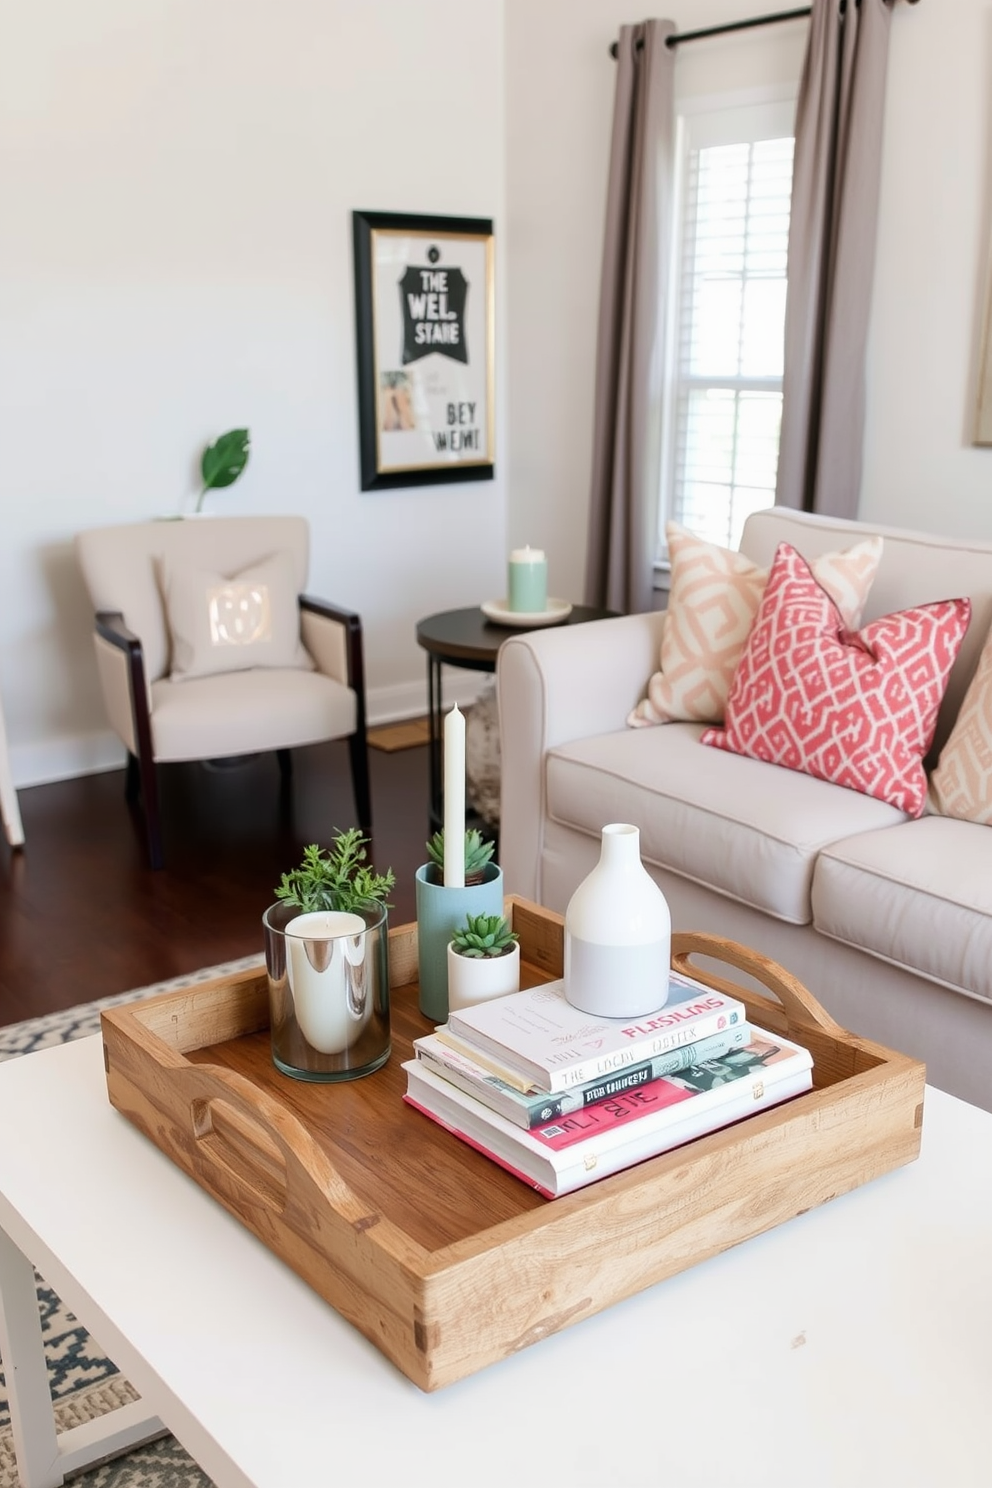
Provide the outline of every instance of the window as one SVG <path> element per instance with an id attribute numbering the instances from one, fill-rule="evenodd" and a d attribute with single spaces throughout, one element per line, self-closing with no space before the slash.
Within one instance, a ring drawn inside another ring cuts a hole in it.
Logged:
<path id="1" fill-rule="evenodd" d="M 792 177 L 794 100 L 731 107 L 695 109 L 681 118 L 676 261 L 670 322 L 670 380 L 660 527 L 663 552 L 665 521 L 673 518 L 710 542 L 737 548 L 746 516 L 774 503 L 781 415 L 787 251 Z"/>

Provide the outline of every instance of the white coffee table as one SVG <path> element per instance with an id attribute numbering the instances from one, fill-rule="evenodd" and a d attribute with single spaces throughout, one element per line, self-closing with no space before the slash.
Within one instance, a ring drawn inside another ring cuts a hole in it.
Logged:
<path id="1" fill-rule="evenodd" d="M 3 1349 L 25 1488 L 44 1488 L 63 1480 L 47 1399 L 37 1393 L 40 1346 L 30 1259 L 143 1395 L 134 1417 L 151 1412 L 165 1422 L 220 1488 L 315 1488 L 319 1485 L 454 1488 L 537 1484 L 770 1485 L 849 1488 L 969 1488 L 992 1483 L 992 1450 L 986 1425 L 992 1389 L 992 1115 L 928 1090 L 921 1159 L 431 1396 L 422 1393 L 111 1107 L 105 1091 L 101 1041 L 90 1038 L 0 1065 L 0 1224 L 11 1242 L 2 1246 Z M 75 1440 L 73 1464 L 99 1444 Z"/>

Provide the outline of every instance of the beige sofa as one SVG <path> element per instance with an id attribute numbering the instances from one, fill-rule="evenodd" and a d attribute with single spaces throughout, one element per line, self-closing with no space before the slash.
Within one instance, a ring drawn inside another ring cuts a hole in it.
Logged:
<path id="1" fill-rule="evenodd" d="M 502 750 L 501 857 L 507 889 L 563 912 L 574 889 L 598 859 L 601 826 L 626 820 L 640 827 L 643 860 L 669 900 L 674 928 L 714 931 L 759 949 L 797 974 L 839 1022 L 856 1032 L 926 1060 L 930 1083 L 992 1111 L 992 828 L 927 813 L 915 821 L 879 800 L 783 768 L 699 745 L 702 726 L 684 722 L 631 730 L 624 722 L 658 664 L 663 612 L 514 636 L 500 650 L 497 675 Z M 930 763 L 948 735 L 992 621 L 992 546 L 772 509 L 749 518 L 740 548 L 766 566 L 780 541 L 789 541 L 808 559 L 879 530 L 886 541 L 864 621 L 913 604 L 968 594 L 973 615 L 941 708 Z"/>

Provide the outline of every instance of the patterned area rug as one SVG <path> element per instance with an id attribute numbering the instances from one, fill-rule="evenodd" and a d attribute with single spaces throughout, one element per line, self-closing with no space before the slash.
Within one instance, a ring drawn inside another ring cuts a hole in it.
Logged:
<path id="1" fill-rule="evenodd" d="M 137 1398 L 136 1393 L 43 1278 L 37 1275 L 37 1287 L 49 1380 L 59 1432 L 97 1417 Z M 260 965 L 262 956 L 252 956 L 64 1011 L 0 1029 L 0 1062 L 76 1038 L 98 1033 L 100 1011 L 162 992 L 192 986 L 216 976 Z M 72 1478 L 77 1488 L 214 1488 L 211 1482 L 170 1434 Z M 0 1370 L 0 1488 L 20 1488 L 12 1440 L 5 1382 Z"/>

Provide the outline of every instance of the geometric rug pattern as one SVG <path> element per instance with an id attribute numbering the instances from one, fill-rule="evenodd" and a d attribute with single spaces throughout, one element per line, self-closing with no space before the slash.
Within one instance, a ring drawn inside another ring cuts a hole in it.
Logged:
<path id="1" fill-rule="evenodd" d="M 41 1276 L 36 1273 L 38 1297 L 49 1382 L 59 1432 L 83 1423 L 138 1398 L 135 1391 Z M 216 976 L 252 968 L 262 963 L 261 955 L 256 955 L 107 998 L 63 1012 L 51 1014 L 0 1029 L 0 1062 L 100 1031 L 100 1011 L 164 992 L 192 986 Z M 75 1488 L 214 1488 L 211 1481 L 170 1434 L 71 1478 Z M 20 1488 L 11 1434 L 5 1384 L 0 1367 L 0 1488 Z"/>

